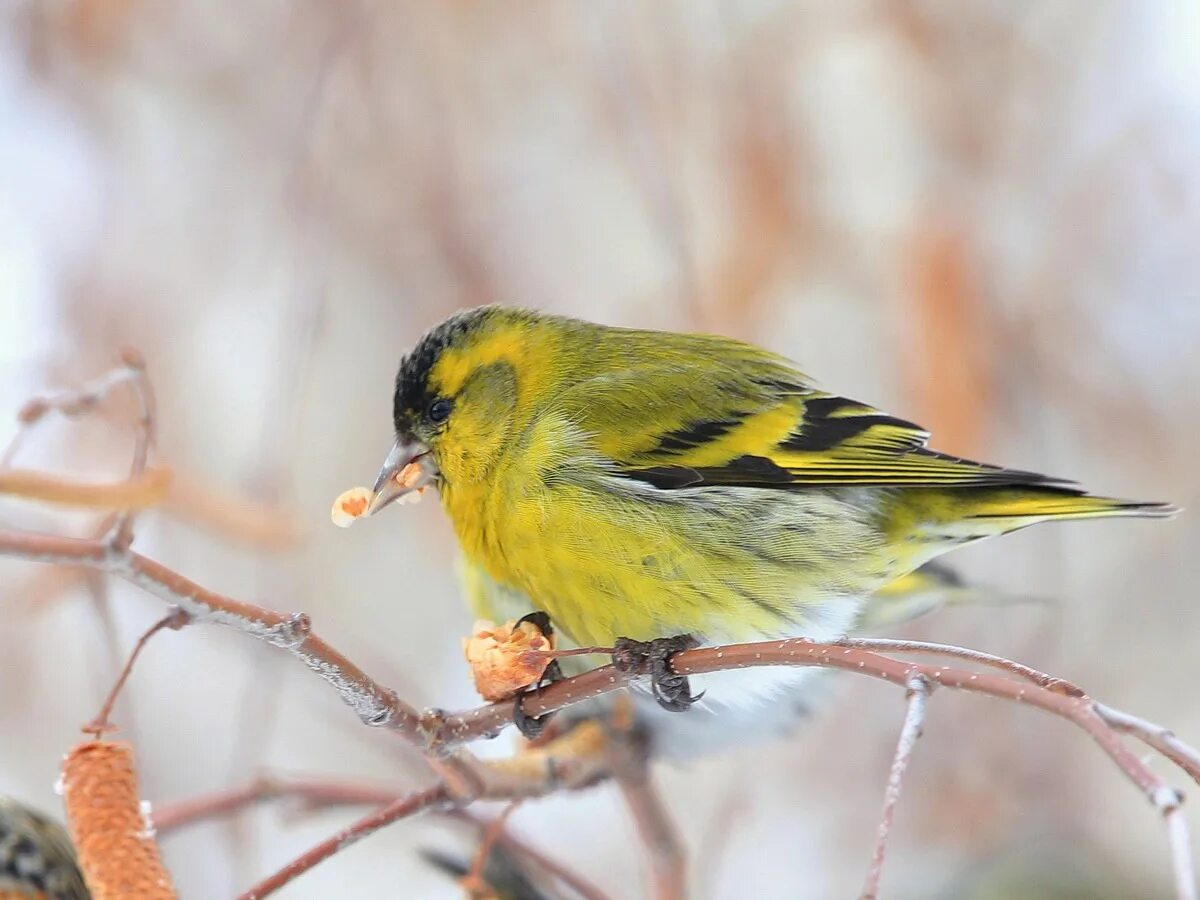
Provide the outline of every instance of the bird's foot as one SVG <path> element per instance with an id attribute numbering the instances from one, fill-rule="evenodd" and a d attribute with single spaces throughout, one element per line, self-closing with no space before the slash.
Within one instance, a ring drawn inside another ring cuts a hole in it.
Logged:
<path id="1" fill-rule="evenodd" d="M 538 688 L 562 679 L 563 677 L 558 661 L 554 660 L 548 665 L 539 681 L 524 693 L 517 695 L 514 702 L 512 718 L 515 725 L 522 735 L 529 740 L 533 740 L 540 736 L 554 714 L 549 713 L 536 717 L 530 717 L 524 712 L 523 705 L 526 694 L 535 692 Z M 540 610 L 523 615 L 517 622 L 518 627 L 523 622 L 531 622 L 548 637 L 553 634 L 553 628 L 549 616 Z"/>
<path id="2" fill-rule="evenodd" d="M 678 674 L 672 669 L 670 660 L 675 653 L 697 647 L 699 643 L 694 637 L 685 634 L 643 642 L 627 638 L 618 638 L 614 643 L 612 658 L 615 668 L 630 674 L 650 674 L 653 695 L 661 707 L 670 711 L 680 712 L 688 710 L 704 693 L 692 696 L 688 677 Z"/>

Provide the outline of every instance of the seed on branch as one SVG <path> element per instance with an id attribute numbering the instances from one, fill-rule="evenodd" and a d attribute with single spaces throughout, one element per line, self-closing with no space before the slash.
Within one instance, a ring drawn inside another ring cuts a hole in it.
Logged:
<path id="1" fill-rule="evenodd" d="M 462 639 L 464 654 L 471 668 L 476 689 L 484 699 L 493 702 L 508 698 L 524 688 L 539 681 L 552 660 L 551 656 L 543 651 L 554 650 L 554 638 L 543 633 L 533 622 L 525 621 L 518 624 L 512 620 L 500 625 L 486 621 L 477 621 L 471 637 Z"/>

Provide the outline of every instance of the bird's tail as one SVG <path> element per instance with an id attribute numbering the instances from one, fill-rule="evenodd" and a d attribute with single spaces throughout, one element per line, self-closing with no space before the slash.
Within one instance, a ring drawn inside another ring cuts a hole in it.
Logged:
<path id="1" fill-rule="evenodd" d="M 1012 520 L 1014 528 L 1042 521 L 1129 516 L 1159 518 L 1171 517 L 1180 510 L 1167 503 L 1132 501 L 1091 495 L 1069 489 L 1045 487 L 993 491 L 978 498 L 965 518 L 976 520 Z"/>
<path id="2" fill-rule="evenodd" d="M 917 519 L 916 529 L 924 539 L 919 545 L 920 551 L 908 561 L 917 565 L 958 546 L 1048 521 L 1129 516 L 1163 518 L 1176 514 L 1179 510 L 1166 503 L 1130 501 L 1090 495 L 1075 487 L 1062 484 L 965 489 L 913 493 L 904 498 L 896 520 L 903 525 Z"/>

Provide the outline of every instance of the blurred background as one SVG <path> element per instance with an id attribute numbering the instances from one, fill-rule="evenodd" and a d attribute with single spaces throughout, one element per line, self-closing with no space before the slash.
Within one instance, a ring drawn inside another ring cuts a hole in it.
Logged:
<path id="1" fill-rule="evenodd" d="M 11 417 L 32 392 L 76 383 L 109 367 L 124 344 L 144 352 L 161 406 L 159 460 L 178 474 L 170 504 L 140 520 L 136 547 L 209 587 L 283 610 L 306 610 L 326 638 L 414 703 L 456 707 L 475 703 L 458 643 L 471 624 L 454 584 L 455 540 L 437 504 L 430 501 L 344 532 L 328 524 L 333 496 L 372 479 L 391 441 L 390 388 L 399 357 L 423 330 L 457 308 L 498 300 L 630 326 L 718 331 L 769 345 L 833 388 L 928 426 L 939 449 L 1075 478 L 1101 492 L 1200 508 L 1200 252 L 1200 4 L 1151 0 L 1080 2 L 711 2 L 585 4 L 150 2 L 143 0 L 14 0 L 0 9 L 0 414 Z M 937 694 L 898 814 L 884 885 L 888 897 L 1153 897 L 1168 892 L 1170 863 L 1159 817 L 1084 736 L 1035 712 L 947 692 Z M 1200 741 L 1197 518 L 1188 512 L 1174 521 L 1081 523 L 1034 529 L 953 556 L 968 578 L 1043 602 L 954 608 L 905 627 L 901 633 L 1005 654 L 1085 685 L 1094 695 Z M 695 897 L 850 897 L 862 883 L 903 704 L 893 687 L 844 678 L 830 710 L 788 739 L 657 773 L 690 852 Z M 150 644 L 116 713 L 122 735 L 136 742 L 144 794 L 158 806 L 231 785 L 268 770 L 417 786 L 429 778 L 396 739 L 361 727 L 332 693 L 286 656 L 222 628 L 166 633 Z M 0 790 L 57 814 L 56 772 L 137 634 L 164 612 L 160 603 L 126 584 L 7 560 L 0 568 Z M 354 812 L 305 813 L 270 805 L 163 839 L 166 859 L 185 897 L 230 897 L 350 820 Z M 622 898 L 645 890 L 646 861 L 614 788 L 525 804 L 510 821 L 513 831 Z M 418 848 L 468 848 L 467 834 L 427 817 L 377 834 L 297 880 L 282 896 L 457 896 L 458 888 L 418 860 Z M 119 475 L 129 463 L 131 406 L 122 394 L 91 419 L 41 427 L 21 449 L 18 464 L 90 477 Z M 90 517 L 5 502 L 1 524 L 85 535 Z"/>

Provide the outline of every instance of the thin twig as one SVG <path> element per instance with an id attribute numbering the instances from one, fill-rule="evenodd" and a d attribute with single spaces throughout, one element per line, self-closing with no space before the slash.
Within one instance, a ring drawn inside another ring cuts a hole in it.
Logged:
<path id="1" fill-rule="evenodd" d="M 963 659 L 1009 672 L 1048 689 L 1075 696 L 1084 696 L 1086 692 L 1069 682 L 1006 658 L 973 649 L 938 643 L 905 640 L 883 639 L 846 638 L 835 642 L 837 645 L 874 651 L 942 655 Z"/>
<path id="2" fill-rule="evenodd" d="M 0 457 L 0 468 L 10 467 L 20 445 L 32 427 L 51 411 L 55 411 L 69 418 L 75 418 L 93 409 L 116 388 L 137 375 L 129 366 L 123 364 L 87 382 L 75 389 L 62 390 L 38 395 L 27 401 L 17 415 L 18 429 Z"/>
<path id="3" fill-rule="evenodd" d="M 76 389 L 44 394 L 30 399 L 18 414 L 18 430 L 0 458 L 0 494 L 78 506 L 121 510 L 112 526 L 108 542 L 118 549 L 126 549 L 132 541 L 132 523 L 137 510 L 164 501 L 170 482 L 170 473 L 164 469 L 147 470 L 149 455 L 156 440 L 157 423 L 156 404 L 152 385 L 146 374 L 144 359 L 138 351 L 127 347 L 120 353 L 121 365 Z M 127 480 L 121 484 L 103 485 L 78 483 L 44 473 L 14 470 L 10 466 L 18 448 L 28 431 L 53 410 L 69 417 L 76 417 L 93 409 L 118 387 L 130 383 L 138 411 L 135 443 Z"/>
<path id="4" fill-rule="evenodd" d="M 510 830 L 504 829 L 497 835 L 497 843 L 515 855 L 524 858 L 585 900 L 608 900 L 607 896 L 600 889 L 577 873 L 567 868 L 541 851 L 517 837 Z M 482 830 L 488 826 L 489 821 L 464 810 L 452 810 L 448 815 L 469 823 Z"/>
<path id="5" fill-rule="evenodd" d="M 221 818 L 251 806 L 278 799 L 298 799 L 305 809 L 327 809 L 339 807 L 364 806 L 380 807 L 403 798 L 407 793 L 399 789 L 348 781 L 275 775 L 264 775 L 246 784 L 172 803 L 156 805 L 150 817 L 154 828 L 160 839 L 195 824 Z M 526 860 L 585 900 L 607 900 L 607 896 L 593 884 L 506 829 L 500 829 L 495 841 L 514 854 Z M 456 807 L 445 814 L 483 832 L 493 821 Z"/>
<path id="6" fill-rule="evenodd" d="M 1086 691 L 1070 682 L 1006 658 L 972 649 L 937 643 L 901 640 L 847 638 L 836 642 L 840 646 L 879 651 L 923 653 L 961 658 L 1006 671 L 1053 691 L 1079 697 L 1087 697 Z M 1116 731 L 1131 735 L 1154 749 L 1183 769 L 1193 780 L 1200 784 L 1200 753 L 1182 741 L 1170 730 L 1102 703 L 1092 700 L 1094 712 Z"/>
<path id="7" fill-rule="evenodd" d="M 171 472 L 162 468 L 148 470 L 126 481 L 107 483 L 84 482 L 44 472 L 23 469 L 1 468 L 0 473 L 0 495 L 75 507 L 103 510 L 144 508 L 161 503 L 166 498 L 171 480 Z"/>
<path id="8" fill-rule="evenodd" d="M 653 783 L 648 748 L 644 735 L 637 730 L 630 703 L 615 704 L 608 723 L 612 732 L 610 755 L 613 761 L 613 776 L 634 822 L 637 832 L 649 855 L 655 896 L 659 900 L 684 900 L 687 894 L 687 858 L 683 843 L 674 824 Z"/>
<path id="9" fill-rule="evenodd" d="M 1097 715 L 1117 731 L 1132 735 L 1157 751 L 1188 773 L 1200 785 L 1200 752 L 1183 742 L 1170 730 L 1096 701 L 1093 705 Z"/>
<path id="10" fill-rule="evenodd" d="M 468 870 L 460 882 L 464 889 L 472 896 L 476 894 L 484 895 L 491 891 L 484 875 L 484 869 L 499 838 L 505 831 L 506 822 L 522 801 L 514 800 L 507 804 L 497 816 L 484 825 L 478 846 Z"/>
<path id="11" fill-rule="evenodd" d="M 115 574 L 188 613 L 197 622 L 209 622 L 229 626 L 294 654 L 332 686 L 365 723 L 417 734 L 420 716 L 386 687 L 374 681 L 349 660 L 310 631 L 310 621 L 305 614 L 286 615 L 231 598 L 205 588 L 157 562 L 132 551 L 118 553 L 101 541 L 0 530 L 0 556 L 11 556 L 33 561 L 86 566 Z"/>
<path id="12" fill-rule="evenodd" d="M 138 408 L 138 416 L 134 449 L 130 466 L 130 480 L 140 478 L 146 470 L 150 452 L 153 448 L 157 438 L 157 418 L 156 401 L 151 383 L 146 374 L 144 360 L 139 352 L 127 347 L 121 354 L 123 364 L 131 374 L 128 380 Z M 132 527 L 136 512 L 127 508 L 118 517 L 107 541 L 115 548 L 122 551 L 128 549 L 133 539 Z"/>
<path id="13" fill-rule="evenodd" d="M 275 551 L 295 547 L 304 530 L 284 508 L 234 493 L 212 484 L 201 482 L 183 472 L 176 472 L 163 510 L 175 519 L 194 525 L 227 540 Z"/>
<path id="14" fill-rule="evenodd" d="M 1172 867 L 1177 897 L 1181 900 L 1197 900 L 1196 877 L 1190 845 L 1189 831 L 1182 807 L 1181 800 L 1177 794 L 1173 801 L 1169 798 L 1163 799 L 1166 805 L 1164 815 L 1172 857 Z"/>
<path id="15" fill-rule="evenodd" d="M 262 776 L 243 786 L 231 788 L 176 803 L 157 806 L 152 813 L 153 826 L 160 835 L 165 835 L 196 823 L 223 817 L 247 807 L 278 798 L 297 798 L 314 807 L 353 806 L 380 806 L 392 803 L 406 795 L 401 790 L 339 781 L 306 779 L 275 776 Z"/>
<path id="16" fill-rule="evenodd" d="M 886 854 L 887 843 L 901 791 L 905 774 L 917 741 L 921 734 L 925 715 L 926 704 L 931 688 L 930 684 L 922 675 L 914 675 L 910 680 L 907 693 L 907 708 L 888 779 L 875 846 L 859 900 L 875 900 L 878 894 L 879 883 Z"/>
<path id="17" fill-rule="evenodd" d="M 112 730 L 116 727 L 108 719 L 118 697 L 132 671 L 134 665 L 144 646 L 156 633 L 165 628 L 177 630 L 183 627 L 189 620 L 188 614 L 179 608 L 175 608 L 167 615 L 152 625 L 139 637 L 101 708 L 97 715 L 88 723 L 81 728 L 83 732 L 93 734 L 98 741 L 104 732 Z"/>
<path id="18" fill-rule="evenodd" d="M 380 829 L 394 822 L 439 805 L 449 802 L 450 798 L 444 787 L 439 786 L 401 798 L 364 817 L 307 851 L 280 870 L 240 895 L 239 900 L 258 900 L 275 892 L 322 861 Z"/>
<path id="19" fill-rule="evenodd" d="M 654 887 L 654 896 L 659 900 L 683 900 L 687 896 L 686 856 L 676 828 L 651 780 L 647 769 L 643 763 L 637 769 L 623 768 L 617 773 L 616 779 L 642 842 L 649 851 Z"/>

